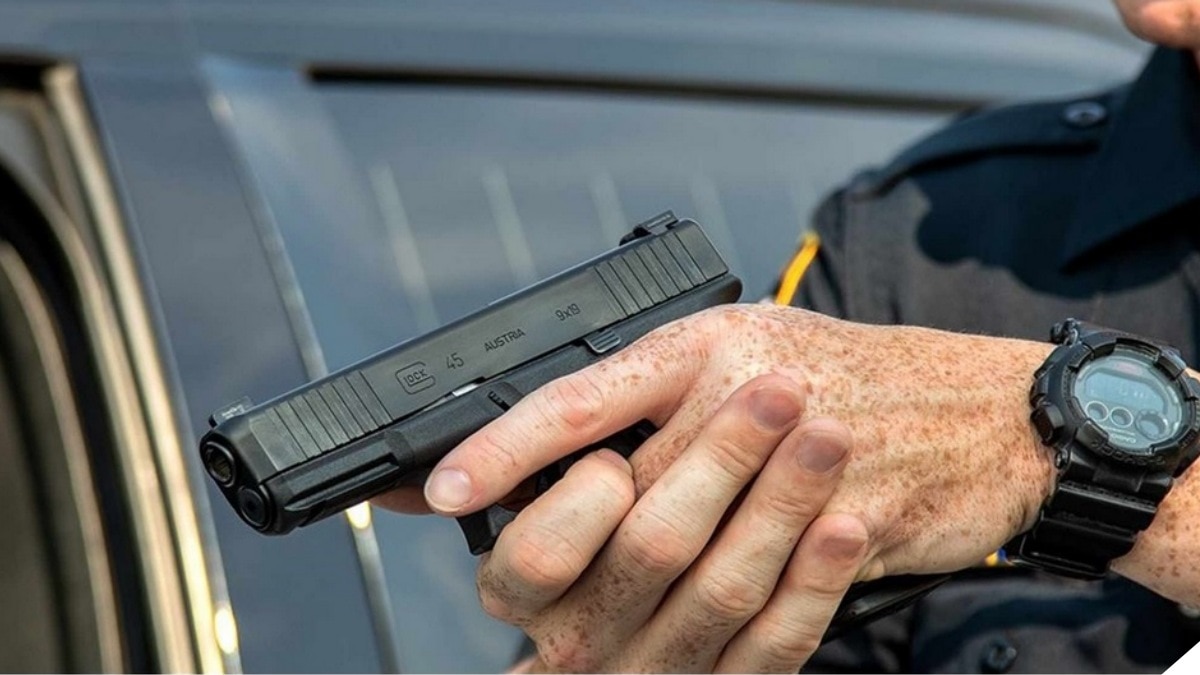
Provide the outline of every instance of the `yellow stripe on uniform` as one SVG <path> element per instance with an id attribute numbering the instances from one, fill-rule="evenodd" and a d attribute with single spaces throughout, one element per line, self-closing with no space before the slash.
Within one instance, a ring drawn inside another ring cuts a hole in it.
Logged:
<path id="1" fill-rule="evenodd" d="M 791 261 L 785 271 L 775 298 L 775 305 L 790 305 L 798 287 L 808 269 L 815 258 L 820 246 L 820 240 L 817 234 L 809 232 L 804 235 L 801 247 Z"/>
<path id="2" fill-rule="evenodd" d="M 1013 563 L 1008 560 L 1007 557 L 1001 549 L 989 555 L 983 562 L 983 566 L 988 568 L 1005 567 L 1012 567 Z"/>

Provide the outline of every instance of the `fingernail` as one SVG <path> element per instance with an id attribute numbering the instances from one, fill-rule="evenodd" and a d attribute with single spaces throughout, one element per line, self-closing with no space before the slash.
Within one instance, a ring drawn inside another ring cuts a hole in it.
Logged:
<path id="1" fill-rule="evenodd" d="M 433 509 L 440 511 L 454 511 L 464 506 L 470 499 L 472 495 L 472 488 L 469 476 L 463 471 L 456 469 L 443 469 L 434 473 L 426 484 L 425 493 L 426 500 Z"/>
<path id="2" fill-rule="evenodd" d="M 824 546 L 828 555 L 836 559 L 845 560 L 851 560 L 857 558 L 867 543 L 862 537 L 854 536 L 839 536 L 831 539 L 825 542 Z"/>
<path id="3" fill-rule="evenodd" d="M 795 422 L 801 413 L 800 405 L 795 396 L 788 392 L 777 389 L 760 389 L 751 393 L 750 402 L 751 413 L 757 422 L 767 428 L 772 429 L 783 428 Z"/>
<path id="4" fill-rule="evenodd" d="M 810 433 L 800 439 L 797 454 L 798 460 L 805 468 L 814 473 L 825 473 L 833 469 L 845 457 L 847 449 L 844 443 L 831 435 L 819 433 Z"/>
<path id="5" fill-rule="evenodd" d="M 592 453 L 596 458 L 618 467 L 628 475 L 632 475 L 632 468 L 627 459 L 620 454 L 610 449 L 605 448 Z"/>

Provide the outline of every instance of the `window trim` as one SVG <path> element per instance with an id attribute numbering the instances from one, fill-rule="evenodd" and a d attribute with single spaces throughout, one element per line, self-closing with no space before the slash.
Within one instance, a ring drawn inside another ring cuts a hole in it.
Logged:
<path id="1" fill-rule="evenodd" d="M 194 489 L 189 480 L 184 451 L 160 357 L 116 203 L 73 66 L 54 66 L 45 72 L 43 83 L 85 197 L 95 232 L 88 240 L 45 185 L 0 158 L 0 170 L 41 215 L 70 276 L 63 280 L 79 300 L 80 318 L 97 372 L 97 383 L 105 398 L 104 412 L 115 435 L 115 445 L 139 563 L 150 635 L 145 636 L 158 669 L 174 672 L 239 672 L 236 629 L 221 579 L 213 584 L 213 569 L 220 570 L 213 538 L 202 536 Z M 105 670 L 122 670 L 118 633 L 102 637 L 106 643 Z M 112 656 L 111 638 L 118 638 L 117 657 Z M 224 639 L 219 642 L 217 624 L 222 624 Z M 96 255 L 88 247 L 92 240 L 99 246 Z"/>
<path id="2" fill-rule="evenodd" d="M 78 525 L 96 634 L 98 665 L 104 672 L 116 672 L 126 667 L 107 539 L 97 508 L 99 503 L 81 421 L 66 366 L 63 346 L 56 331 L 56 324 L 47 302 L 31 272 L 13 247 L 0 241 L 0 281 L 18 308 L 20 325 L 8 330 L 21 330 L 29 336 L 24 345 L 35 354 L 36 368 L 43 377 L 64 460 L 73 509 L 71 516 Z"/>

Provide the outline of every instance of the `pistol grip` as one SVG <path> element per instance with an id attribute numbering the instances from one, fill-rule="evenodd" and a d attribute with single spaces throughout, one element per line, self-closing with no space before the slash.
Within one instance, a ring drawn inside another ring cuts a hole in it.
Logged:
<path id="1" fill-rule="evenodd" d="M 539 496 L 565 475 L 570 466 L 587 454 L 602 448 L 608 448 L 628 458 L 657 430 L 650 421 L 642 420 L 636 424 L 601 441 L 564 458 L 540 471 L 536 476 L 535 491 Z M 475 556 L 492 550 L 502 530 L 516 518 L 518 512 L 496 503 L 483 510 L 457 518 L 467 540 L 470 552 Z"/>

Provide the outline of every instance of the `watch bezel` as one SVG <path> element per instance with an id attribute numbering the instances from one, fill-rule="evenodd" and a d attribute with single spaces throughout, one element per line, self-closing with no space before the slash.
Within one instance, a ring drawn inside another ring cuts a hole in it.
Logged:
<path id="1" fill-rule="evenodd" d="M 1200 384 L 1186 375 L 1186 365 L 1173 350 L 1125 335 L 1105 332 L 1088 335 L 1071 344 L 1059 345 L 1039 371 L 1030 397 L 1035 419 L 1044 441 L 1059 449 L 1074 445 L 1126 465 L 1154 470 L 1174 471 L 1194 458 L 1197 437 L 1200 433 Z M 1074 393 L 1074 386 L 1080 370 L 1087 364 L 1114 353 L 1119 347 L 1138 352 L 1149 359 L 1150 365 L 1167 379 L 1179 395 L 1182 412 L 1179 428 L 1171 437 L 1152 444 L 1144 451 L 1129 451 L 1113 441 L 1108 433 L 1086 414 Z"/>
<path id="2" fill-rule="evenodd" d="M 1149 527 L 1175 479 L 1194 462 L 1200 449 L 1200 383 L 1187 375 L 1186 367 L 1177 350 L 1137 337 L 1068 318 L 1051 329 L 1051 340 L 1058 345 L 1037 371 L 1030 391 L 1031 419 L 1044 444 L 1055 450 L 1056 483 L 1039 510 L 1036 523 L 1003 546 L 1011 561 L 1071 577 L 1097 579 L 1107 574 L 1111 561 L 1131 551 L 1139 533 Z M 1112 442 L 1107 432 L 1085 412 L 1073 389 L 1083 367 L 1123 347 L 1142 354 L 1175 388 L 1182 406 L 1180 426 L 1173 436 L 1130 453 Z"/>

